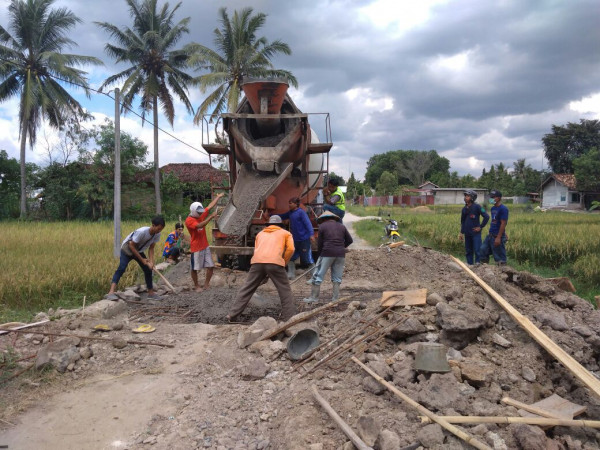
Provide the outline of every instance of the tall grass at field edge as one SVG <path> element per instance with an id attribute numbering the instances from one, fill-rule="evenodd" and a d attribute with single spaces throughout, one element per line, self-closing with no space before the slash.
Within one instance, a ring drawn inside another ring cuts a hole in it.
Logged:
<path id="1" fill-rule="evenodd" d="M 520 270 L 525 270 L 548 277 L 559 276 L 569 276 L 578 290 L 577 294 L 595 304 L 594 296 L 600 294 L 600 242 L 597 238 L 600 234 L 600 214 L 576 213 L 557 211 L 550 211 L 543 213 L 532 212 L 523 205 L 509 205 L 510 214 L 507 229 L 509 240 L 506 247 L 510 265 Z M 361 207 L 353 206 L 348 208 L 351 213 L 361 216 L 380 216 L 384 219 L 389 215 L 400 222 L 400 234 L 410 243 L 419 243 L 456 256 L 465 261 L 464 245 L 459 239 L 461 205 L 444 205 L 429 209 L 421 208 L 417 209 L 394 207 Z M 375 246 L 381 245 L 385 222 L 366 220 L 358 222 L 354 226 L 359 236 Z"/>
<path id="2" fill-rule="evenodd" d="M 37 312 L 59 307 L 70 308 L 81 306 L 85 295 L 87 305 L 102 298 L 108 290 L 112 276 L 118 265 L 118 259 L 113 256 L 113 222 L 18 222 L 4 222 L 2 228 L 4 236 L 2 257 L 0 261 L 0 321 L 27 320 Z M 133 260 L 119 283 L 120 288 L 139 283 L 144 284 L 143 272 Z M 164 241 L 175 225 L 169 222 L 161 234 L 161 240 L 155 247 L 155 262 L 161 262 Z M 122 239 L 137 228 L 151 225 L 148 221 L 126 221 L 121 224 Z"/>

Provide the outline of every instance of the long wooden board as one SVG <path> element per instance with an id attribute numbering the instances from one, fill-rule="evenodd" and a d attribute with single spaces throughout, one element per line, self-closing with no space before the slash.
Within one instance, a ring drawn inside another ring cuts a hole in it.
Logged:
<path id="1" fill-rule="evenodd" d="M 397 306 L 401 306 L 422 305 L 426 304 L 427 289 L 415 289 L 417 290 L 394 291 L 384 291 L 379 302 L 382 307 L 388 307 L 393 305 Z M 396 300 L 400 300 L 399 302 L 395 304 Z"/>
<path id="2" fill-rule="evenodd" d="M 459 265 L 490 295 L 520 326 L 539 344 L 554 357 L 577 378 L 593 392 L 596 396 L 600 398 L 600 381 L 560 347 L 538 328 L 525 316 L 518 311 L 508 302 L 472 271 L 461 261 L 452 256 L 450 257 Z"/>

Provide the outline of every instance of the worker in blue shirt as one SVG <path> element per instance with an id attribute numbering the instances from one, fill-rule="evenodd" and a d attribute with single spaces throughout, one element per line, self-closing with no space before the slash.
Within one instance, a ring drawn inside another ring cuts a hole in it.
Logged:
<path id="1" fill-rule="evenodd" d="M 499 265 L 505 265 L 507 260 L 505 246 L 507 239 L 505 230 L 508 221 L 509 211 L 507 207 L 502 204 L 502 192 L 493 189 L 490 193 L 489 203 L 493 205 L 490 212 L 491 218 L 489 232 L 484 241 L 480 250 L 480 254 L 481 262 L 488 263 L 490 254 L 493 255 L 495 262 Z"/>
<path id="2" fill-rule="evenodd" d="M 314 262 L 311 249 L 311 243 L 314 238 L 314 229 L 308 215 L 300 206 L 300 199 L 297 197 L 292 197 L 288 203 L 290 212 L 279 214 L 282 220 L 289 220 L 290 231 L 292 235 L 294 243 L 295 251 L 288 264 L 288 278 L 292 280 L 295 276 L 295 260 L 300 257 L 301 268 L 305 268 L 311 266 Z"/>
<path id="3" fill-rule="evenodd" d="M 465 251 L 467 263 L 471 265 L 480 263 L 480 249 L 482 244 L 481 231 L 485 227 L 489 220 L 489 216 L 484 210 L 482 206 L 476 203 L 477 193 L 471 189 L 464 192 L 464 199 L 465 205 L 462 210 L 461 215 L 461 229 L 459 239 L 464 240 L 465 246 Z M 483 217 L 483 222 L 480 224 L 480 217 Z"/>

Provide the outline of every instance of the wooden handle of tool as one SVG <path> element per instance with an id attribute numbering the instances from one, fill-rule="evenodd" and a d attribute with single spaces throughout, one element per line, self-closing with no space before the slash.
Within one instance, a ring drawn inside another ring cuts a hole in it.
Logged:
<path id="1" fill-rule="evenodd" d="M 331 406 L 319 393 L 315 385 L 312 385 L 312 390 L 313 396 L 342 430 L 358 450 L 373 450 L 371 446 L 370 448 L 352 429 L 337 413 Z"/>
<path id="2" fill-rule="evenodd" d="M 561 426 L 587 428 L 595 429 L 600 428 L 600 421 L 588 420 L 576 420 L 540 417 L 515 417 L 493 416 L 438 416 L 450 423 L 457 424 L 472 424 L 491 423 L 502 424 L 521 423 L 540 426 Z M 431 419 L 425 416 L 419 416 L 422 423 L 432 423 Z"/>
<path id="3" fill-rule="evenodd" d="M 173 292 L 175 292 L 175 289 L 162 273 L 155 267 L 153 267 L 153 269 L 160 277 L 165 283 L 172 291 Z"/>

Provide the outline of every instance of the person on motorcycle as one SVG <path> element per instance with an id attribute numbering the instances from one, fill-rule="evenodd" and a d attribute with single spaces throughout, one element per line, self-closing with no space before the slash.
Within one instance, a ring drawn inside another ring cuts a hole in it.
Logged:
<path id="1" fill-rule="evenodd" d="M 489 220 L 489 216 L 477 202 L 476 204 L 477 194 L 474 190 L 466 190 L 464 193 L 464 199 L 465 205 L 462 210 L 461 215 L 461 229 L 459 237 L 460 241 L 464 239 L 466 259 L 469 265 L 478 264 L 480 263 L 480 249 L 482 245 L 481 230 L 485 227 Z M 480 217 L 483 217 L 483 222 L 480 224 Z"/>

